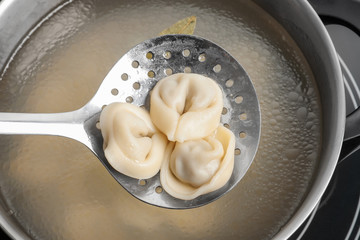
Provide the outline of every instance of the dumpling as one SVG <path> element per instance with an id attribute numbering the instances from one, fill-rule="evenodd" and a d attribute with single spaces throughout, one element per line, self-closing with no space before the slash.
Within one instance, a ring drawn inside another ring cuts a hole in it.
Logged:
<path id="1" fill-rule="evenodd" d="M 159 132 L 153 124 L 147 111 L 141 108 L 128 103 L 112 103 L 104 108 L 100 116 L 100 126 L 104 141 L 104 149 L 105 157 L 114 169 L 128 176 L 139 179 L 145 179 L 153 177 L 160 169 L 162 161 L 164 157 L 165 150 L 168 142 L 166 136 Z"/>
<path id="2" fill-rule="evenodd" d="M 154 88 L 151 95 L 150 106 L 150 115 L 154 125 L 160 129 L 167 137 L 171 141 L 183 142 L 188 140 L 204 138 L 210 135 L 217 127 L 219 123 L 223 106 L 223 102 L 222 91 L 215 81 L 209 78 L 198 74 L 186 73 L 179 73 L 167 77 L 159 81 Z"/>
<path id="3" fill-rule="evenodd" d="M 217 190 L 226 184 L 230 178 L 234 167 L 234 159 L 235 137 L 231 131 L 220 125 L 214 134 L 205 138 L 201 139 L 186 141 L 182 143 L 178 142 L 169 144 L 167 148 L 164 161 L 161 167 L 160 176 L 161 185 L 165 191 L 174 197 L 185 200 L 190 200 L 207 193 Z"/>

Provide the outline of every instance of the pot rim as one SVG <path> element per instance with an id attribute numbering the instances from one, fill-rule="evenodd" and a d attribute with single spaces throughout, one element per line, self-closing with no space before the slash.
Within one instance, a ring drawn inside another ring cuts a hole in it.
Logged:
<path id="1" fill-rule="evenodd" d="M 331 121 L 336 128 L 332 129 L 331 135 L 331 147 L 327 147 L 325 150 L 323 145 L 321 149 L 322 159 L 326 159 L 325 164 L 323 160 L 321 166 L 317 166 L 318 170 L 317 175 L 313 177 L 310 189 L 297 210 L 288 222 L 282 227 L 280 231 L 273 236 L 273 239 L 278 239 L 280 240 L 287 239 L 300 227 L 312 212 L 316 208 L 330 181 L 336 168 L 342 145 L 345 128 L 346 113 L 345 92 L 341 68 L 337 53 L 329 34 L 320 18 L 308 1 L 305 0 L 301 1 L 296 1 L 297 6 L 302 9 L 301 14 L 305 16 L 312 25 L 311 27 L 316 30 L 317 38 L 322 42 L 322 46 L 328 54 L 328 58 L 330 61 L 326 63 L 332 71 L 332 75 L 335 80 L 333 83 L 335 85 L 336 93 L 333 97 L 335 98 L 331 107 L 332 117 Z M 321 102 L 321 107 L 328 103 Z"/>
<path id="2" fill-rule="evenodd" d="M 345 99 L 345 92 L 342 80 L 341 68 L 335 48 L 329 35 L 321 20 L 308 1 L 304 0 L 298 0 L 293 2 L 300 8 L 304 10 L 300 12 L 313 24 L 312 28 L 316 30 L 319 39 L 323 44 L 323 48 L 327 51 L 330 60 L 327 64 L 332 70 L 333 78 L 337 80 L 334 84 L 337 92 L 335 104 L 332 106 L 334 119 L 332 119 L 337 128 L 332 132 L 333 140 L 332 138 L 333 147 L 326 149 L 326 153 L 323 157 L 328 159 L 322 168 L 318 167 L 320 171 L 318 175 L 314 177 L 310 190 L 304 198 L 296 212 L 284 226 L 273 237 L 273 239 L 287 239 L 296 231 L 311 213 L 318 203 L 326 189 L 336 168 L 338 158 L 340 154 L 345 128 L 345 118 L 346 114 Z M 8 29 L 12 29 L 20 27 L 8 20 L 9 16 L 8 9 L 21 6 L 21 8 L 25 10 L 23 15 L 19 14 L 22 20 L 23 25 L 18 32 L 10 37 L 4 37 L 0 38 L 0 45 L 5 44 L 6 48 L 0 49 L 0 65 L 11 62 L 11 60 L 21 46 L 26 40 L 22 37 L 36 30 L 41 24 L 41 20 L 44 15 L 39 13 L 47 12 L 46 16 L 50 16 L 55 13 L 73 0 L 64 1 L 60 0 L 47 1 L 43 2 L 38 1 L 34 2 L 26 1 L 6 0 L 0 1 L 0 30 L 3 31 L 2 23 L 6 24 Z M 31 239 L 22 228 L 16 223 L 9 212 L 0 204 L 0 227 L 10 236 L 14 239 Z M 31 10 L 36 8 L 40 15 L 31 15 Z M 0 36 L 9 36 L 6 32 L 2 32 Z M 27 17 L 35 21 L 26 21 Z M 4 72 L 5 69 L 0 69 L 0 74 Z M 1 56 L 11 56 L 8 58 L 1 58 Z M 257 4 L 262 0 L 254 0 Z M 19 48 L 18 41 L 22 41 Z M 36 21 L 36 25 L 30 25 Z M 39 8 L 44 10 L 39 12 Z M 51 9 L 50 13 L 47 9 Z"/>

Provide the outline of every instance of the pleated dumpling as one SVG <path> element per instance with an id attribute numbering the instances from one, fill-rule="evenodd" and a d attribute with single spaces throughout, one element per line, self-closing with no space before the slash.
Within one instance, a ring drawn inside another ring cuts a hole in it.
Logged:
<path id="1" fill-rule="evenodd" d="M 113 168 L 122 173 L 128 176 L 139 179 L 145 179 L 153 177 L 160 169 L 168 141 L 165 135 L 158 131 L 152 123 L 149 113 L 145 110 L 141 108 L 128 103 L 112 103 L 104 108 L 100 117 L 100 126 L 104 141 L 104 150 L 106 158 Z"/>
<path id="2" fill-rule="evenodd" d="M 209 78 L 198 74 L 186 73 L 179 73 L 167 77 L 159 81 L 154 88 L 151 95 L 150 106 L 150 115 L 154 125 L 160 129 L 167 137 L 171 141 L 183 142 L 188 140 L 204 138 L 210 135 L 217 127 L 219 123 L 223 106 L 223 102 L 222 91 L 216 82 Z"/>
<path id="3" fill-rule="evenodd" d="M 166 151 L 165 158 L 160 171 L 160 181 L 165 191 L 174 197 L 185 200 L 190 200 L 207 193 L 217 190 L 226 184 L 230 178 L 234 167 L 234 159 L 235 137 L 231 131 L 223 126 L 219 126 L 214 134 L 205 138 L 201 139 L 186 141 L 182 143 L 178 142 L 169 144 Z"/>

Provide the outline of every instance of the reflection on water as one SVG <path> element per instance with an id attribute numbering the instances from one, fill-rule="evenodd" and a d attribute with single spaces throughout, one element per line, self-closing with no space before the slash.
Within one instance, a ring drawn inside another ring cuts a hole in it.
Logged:
<path id="1" fill-rule="evenodd" d="M 313 172 L 319 149 L 320 135 L 320 106 L 310 70 L 294 43 L 277 23 L 255 6 L 244 1 L 198 2 L 187 0 L 172 2 L 163 0 L 145 1 L 111 1 L 79 0 L 69 5 L 55 15 L 33 34 L 14 60 L 0 85 L 0 111 L 24 112 L 57 112 L 74 110 L 82 106 L 93 96 L 105 75 L 122 54 L 139 42 L 155 36 L 162 30 L 180 19 L 193 15 L 198 17 L 195 34 L 209 39 L 222 46 L 240 62 L 253 80 L 260 100 L 262 116 L 262 133 L 260 146 L 255 160 L 247 174 L 237 187 L 221 199 L 201 208 L 181 211 L 162 209 L 147 205 L 131 197 L 107 172 L 98 160 L 81 144 L 64 138 L 39 136 L 1 136 L 0 186 L 15 215 L 28 231 L 39 239 L 245 239 L 270 239 L 292 215 L 303 198 Z"/>

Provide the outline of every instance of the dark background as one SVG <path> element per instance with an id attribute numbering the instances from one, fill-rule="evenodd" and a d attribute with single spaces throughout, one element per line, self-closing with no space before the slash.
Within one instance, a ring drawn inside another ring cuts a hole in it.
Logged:
<path id="1" fill-rule="evenodd" d="M 360 151 L 357 152 L 337 165 L 337 168 L 327 190 L 317 208 L 309 218 L 303 225 L 289 240 L 338 240 L 342 239 L 351 240 L 358 240 L 360 235 L 360 219 L 359 215 L 360 197 Z M 358 86 L 360 86 L 360 1 L 350 0 L 310 0 L 310 2 L 318 13 L 326 26 L 333 41 L 337 51 L 356 83 L 347 90 L 347 114 L 351 113 L 354 109 L 360 106 L 360 92 L 358 92 Z M 5 240 L 11 239 L 4 232 L 0 230 L 0 239 Z M 344 73 L 345 78 L 349 79 L 351 77 Z M 351 99 L 350 94 L 351 92 L 353 96 Z M 346 72 L 344 68 L 342 72 Z"/>

